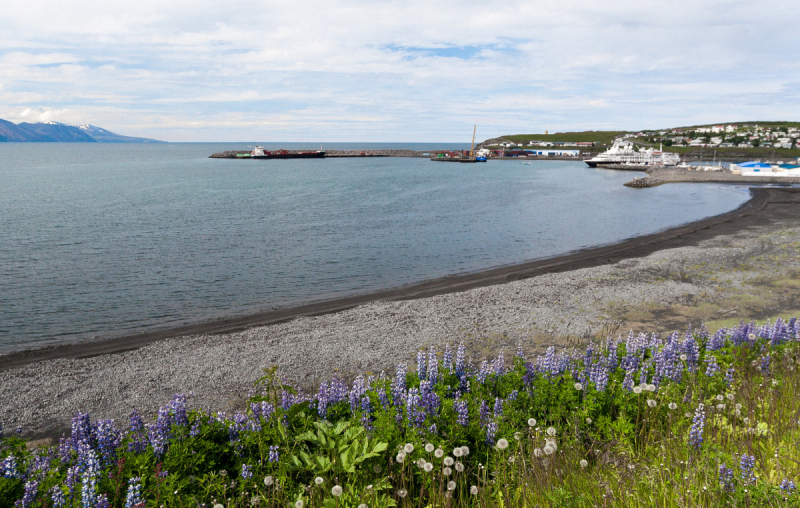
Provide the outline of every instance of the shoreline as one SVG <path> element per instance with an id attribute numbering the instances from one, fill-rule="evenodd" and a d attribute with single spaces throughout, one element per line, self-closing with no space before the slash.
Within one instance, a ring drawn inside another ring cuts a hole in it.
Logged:
<path id="1" fill-rule="evenodd" d="M 800 189 L 781 189 L 752 187 L 750 199 L 735 210 L 651 234 L 627 239 L 616 243 L 579 250 L 552 257 L 465 274 L 432 279 L 415 284 L 277 310 L 218 320 L 139 334 L 29 350 L 0 355 L 0 372 L 47 360 L 72 358 L 78 359 L 117 354 L 135 350 L 163 340 L 194 335 L 216 335 L 236 333 L 257 327 L 280 324 L 301 317 L 313 317 L 342 312 L 368 303 L 405 301 L 467 291 L 471 289 L 508 283 L 542 275 L 612 264 L 626 259 L 642 257 L 663 249 L 694 245 L 701 241 L 721 235 L 732 234 L 745 227 L 762 224 L 764 220 L 769 220 L 769 203 L 786 201 L 788 193 L 793 204 L 800 204 Z"/>
<path id="2" fill-rule="evenodd" d="M 16 358 L 18 364 L 0 369 L 0 417 L 5 428 L 23 427 L 23 437 L 56 441 L 77 411 L 125 422 L 133 406 L 149 418 L 176 393 L 191 394 L 190 407 L 221 411 L 243 410 L 254 382 L 268 368 L 277 367 L 281 378 L 308 393 L 315 394 L 320 382 L 335 377 L 349 381 L 358 375 L 392 374 L 399 363 L 413 366 L 417 350 L 443 350 L 463 342 L 467 350 L 467 365 L 478 366 L 482 359 L 521 348 L 531 359 L 550 346 L 583 348 L 596 337 L 626 335 L 628 331 L 667 334 L 706 323 L 712 331 L 721 326 L 734 326 L 742 320 L 800 316 L 800 188 L 755 188 L 752 199 L 737 210 L 663 232 L 558 257 L 462 276 L 450 277 L 394 290 L 393 298 L 375 299 L 375 294 L 313 306 L 305 312 L 286 315 L 265 327 L 255 322 L 227 331 L 197 327 L 196 333 L 185 336 L 169 333 L 161 338 L 139 336 L 140 345 L 111 341 L 54 349 Z"/>

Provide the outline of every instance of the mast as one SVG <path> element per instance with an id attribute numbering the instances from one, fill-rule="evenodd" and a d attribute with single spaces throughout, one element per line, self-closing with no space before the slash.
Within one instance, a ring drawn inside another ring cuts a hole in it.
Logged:
<path id="1" fill-rule="evenodd" d="M 473 135 L 471 148 L 470 153 L 470 157 L 473 157 L 474 155 L 474 144 L 476 129 L 476 125 L 474 125 Z"/>

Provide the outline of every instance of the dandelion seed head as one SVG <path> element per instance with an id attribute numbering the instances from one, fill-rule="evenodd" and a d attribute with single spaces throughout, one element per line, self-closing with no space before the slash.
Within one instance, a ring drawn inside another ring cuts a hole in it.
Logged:
<path id="1" fill-rule="evenodd" d="M 429 443 L 428 442 L 425 446 L 425 451 L 429 453 L 433 452 L 435 447 L 434 446 L 433 444 Z"/>
<path id="2" fill-rule="evenodd" d="M 583 389 L 583 385 L 581 383 L 577 382 L 574 384 L 574 388 L 579 391 Z"/>
<path id="3" fill-rule="evenodd" d="M 408 454 L 412 453 L 414 449 L 414 445 L 410 443 L 408 443 L 403 447 L 403 451 L 407 454 Z"/>
<path id="4" fill-rule="evenodd" d="M 324 483 L 324 479 L 321 477 L 316 477 L 314 481 L 316 485 L 321 485 Z"/>
<path id="5" fill-rule="evenodd" d="M 455 447 L 453 451 L 453 455 L 458 458 L 459 456 L 460 458 L 463 454 L 461 447 Z"/>
<path id="6" fill-rule="evenodd" d="M 648 399 L 647 401 L 647 405 L 651 408 L 652 408 L 656 407 L 657 403 L 656 401 L 652 399 Z"/>
<path id="7" fill-rule="evenodd" d="M 668 405 L 668 406 L 670 410 L 674 410 L 677 409 L 677 404 L 673 402 L 670 402 Z"/>
<path id="8" fill-rule="evenodd" d="M 588 425 L 591 425 L 592 423 L 592 419 L 588 417 L 587 416 L 586 420 L 585 420 Z"/>
<path id="9" fill-rule="evenodd" d="M 582 468 L 586 468 L 588 465 L 588 461 L 587 461 L 584 459 L 582 459 L 579 463 L 580 467 Z"/>
<path id="10" fill-rule="evenodd" d="M 452 473 L 452 469 L 448 467 L 445 467 L 443 470 L 444 477 L 445 476 L 450 476 Z"/>
<path id="11" fill-rule="evenodd" d="M 294 508 L 303 508 L 304 504 L 303 500 L 299 499 L 301 500 L 297 500 L 294 506 L 296 507 Z M 220 508 L 222 508 L 221 506 L 220 504 Z"/>
<path id="12" fill-rule="evenodd" d="M 455 490 L 456 486 L 456 482 L 454 481 L 449 481 L 447 485 L 447 488 L 450 492 L 451 491 Z"/>
<path id="13" fill-rule="evenodd" d="M 452 466 L 454 462 L 454 460 L 453 458 L 448 456 L 449 457 L 445 457 L 443 462 L 445 466 Z"/>
<path id="14" fill-rule="evenodd" d="M 397 491 L 397 495 L 401 498 L 405 498 L 407 494 L 407 491 L 404 489 L 400 489 Z"/>
<path id="15" fill-rule="evenodd" d="M 478 487 L 474 485 L 473 484 L 470 488 L 470 494 L 474 496 L 477 496 L 478 494 Z"/>
<path id="16" fill-rule="evenodd" d="M 504 438 L 502 438 L 498 440 L 497 445 L 496 445 L 499 450 L 505 450 L 509 445 L 508 441 Z"/>
<path id="17" fill-rule="evenodd" d="M 546 455 L 550 455 L 554 453 L 555 451 L 555 449 L 549 444 L 548 444 L 544 447 L 543 451 Z"/>
<path id="18" fill-rule="evenodd" d="M 519 432 L 515 432 L 514 435 L 514 439 L 518 441 L 521 439 L 521 433 Z"/>
<path id="19" fill-rule="evenodd" d="M 639 386 L 637 386 L 633 388 L 633 393 L 637 394 L 637 395 L 642 393 L 642 388 Z"/>
<path id="20" fill-rule="evenodd" d="M 423 467 L 424 471 L 427 472 L 431 472 L 433 469 L 433 464 L 429 462 L 426 462 Z"/>
<path id="21" fill-rule="evenodd" d="M 648 384 L 646 388 L 648 392 L 655 392 L 656 390 L 656 386 L 653 384 Z"/>
<path id="22" fill-rule="evenodd" d="M 336 485 L 332 488 L 331 492 L 333 496 L 338 497 L 342 494 L 342 487 L 338 485 Z"/>
<path id="23" fill-rule="evenodd" d="M 455 468 L 457 472 L 463 472 L 464 470 L 464 465 L 460 462 L 456 462 L 455 464 Z"/>
<path id="24" fill-rule="evenodd" d="M 264 479 L 264 484 L 267 486 L 272 486 L 274 483 L 274 478 L 271 476 L 266 476 Z"/>
<path id="25" fill-rule="evenodd" d="M 534 451 L 534 456 L 538 458 L 541 458 L 543 455 L 543 450 L 540 448 L 535 448 Z"/>
<path id="26" fill-rule="evenodd" d="M 529 418 L 527 422 L 527 423 L 529 426 L 530 427 L 535 427 L 537 422 L 535 418 Z"/>
<path id="27" fill-rule="evenodd" d="M 470 451 L 469 447 L 467 446 L 462 446 L 461 448 L 462 452 L 462 455 L 465 456 L 469 455 Z"/>
<path id="28" fill-rule="evenodd" d="M 401 452 L 397 454 L 395 458 L 396 462 L 401 463 L 404 461 L 406 456 L 405 453 Z"/>
<path id="29" fill-rule="evenodd" d="M 547 435 L 551 436 L 555 436 L 556 434 L 556 429 L 553 427 L 548 427 L 546 431 Z"/>
<path id="30" fill-rule="evenodd" d="M 688 358 L 689 357 L 685 354 L 681 354 L 680 356 L 680 360 L 682 361 L 686 361 Z"/>
<path id="31" fill-rule="evenodd" d="M 724 400 L 724 396 L 721 394 L 720 394 L 716 396 L 716 400 L 720 401 L 720 402 Z"/>

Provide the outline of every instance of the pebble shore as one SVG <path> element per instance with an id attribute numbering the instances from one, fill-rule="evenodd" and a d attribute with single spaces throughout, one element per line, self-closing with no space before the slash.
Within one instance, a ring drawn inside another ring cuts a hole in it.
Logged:
<path id="1" fill-rule="evenodd" d="M 677 305 L 688 306 L 722 297 L 726 287 L 735 289 L 748 275 L 742 271 L 725 285 L 715 276 L 758 261 L 758 276 L 784 277 L 800 271 L 800 256 L 796 248 L 785 255 L 800 231 L 793 207 L 787 216 L 778 216 L 730 234 L 719 235 L 690 246 L 663 249 L 648 255 L 605 265 L 555 273 L 470 290 L 405 301 L 376 301 L 335 313 L 297 319 L 234 333 L 190 336 L 161 340 L 135 350 L 84 358 L 56 358 L 0 371 L 0 420 L 5 430 L 21 426 L 26 437 L 55 438 L 67 430 L 70 418 L 77 411 L 89 412 L 93 418 L 113 418 L 125 425 L 132 406 L 151 416 L 175 393 L 191 393 L 190 406 L 229 411 L 241 407 L 262 369 L 277 365 L 281 375 L 308 388 L 334 375 L 349 378 L 358 373 L 391 371 L 398 362 L 412 363 L 418 349 L 434 347 L 441 352 L 447 344 L 466 343 L 473 362 L 505 348 L 507 359 L 520 343 L 530 353 L 540 352 L 550 345 L 576 345 L 597 334 L 627 332 L 625 320 L 612 310 L 646 306 L 665 309 Z M 687 278 L 687 271 L 696 266 L 708 266 L 711 274 Z M 771 253 L 782 253 L 778 265 L 763 262 Z"/>

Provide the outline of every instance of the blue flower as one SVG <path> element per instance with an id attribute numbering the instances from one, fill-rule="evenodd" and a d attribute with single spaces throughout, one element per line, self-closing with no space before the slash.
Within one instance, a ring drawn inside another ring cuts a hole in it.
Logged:
<path id="1" fill-rule="evenodd" d="M 145 504 L 141 496 L 141 479 L 138 477 L 132 477 L 129 482 L 126 495 L 125 508 L 141 508 L 145 506 Z"/>
<path id="2" fill-rule="evenodd" d="M 703 442 L 703 435 L 705 420 L 704 405 L 700 404 L 695 412 L 693 419 L 689 437 L 689 444 L 697 450 L 700 448 Z"/>

